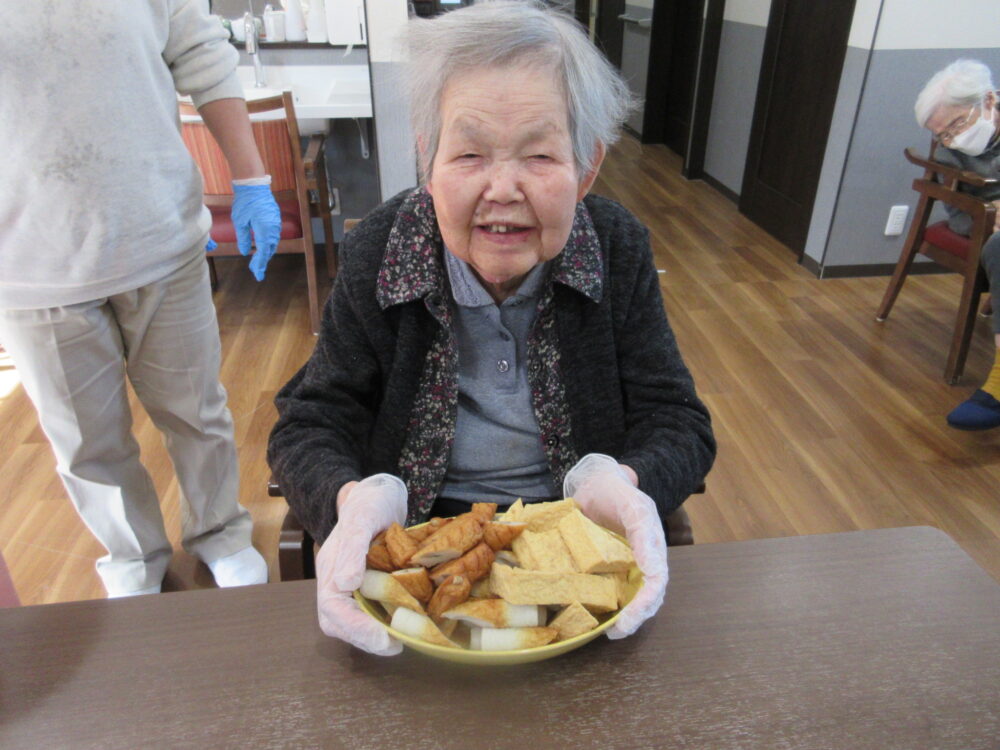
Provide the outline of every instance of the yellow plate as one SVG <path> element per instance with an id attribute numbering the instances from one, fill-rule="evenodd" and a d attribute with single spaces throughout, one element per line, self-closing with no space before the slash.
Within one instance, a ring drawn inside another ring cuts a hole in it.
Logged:
<path id="1" fill-rule="evenodd" d="M 621 609 L 608 616 L 597 615 L 600 624 L 592 630 L 571 638 L 535 648 L 500 651 L 483 651 L 439 646 L 403 633 L 389 626 L 387 617 L 381 606 L 361 595 L 360 591 L 355 591 L 354 596 L 363 610 L 385 625 L 390 635 L 414 650 L 432 657 L 452 662 L 483 665 L 511 665 L 545 660 L 571 651 L 589 642 L 604 632 L 618 619 Z M 642 585 L 642 574 L 638 567 L 633 566 L 629 573 L 629 590 L 626 603 L 631 600 Z M 613 534 L 622 541 L 627 541 L 620 536 Z"/>

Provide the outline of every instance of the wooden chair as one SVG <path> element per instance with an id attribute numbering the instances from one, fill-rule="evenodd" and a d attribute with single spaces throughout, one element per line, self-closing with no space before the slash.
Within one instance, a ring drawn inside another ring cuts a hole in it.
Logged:
<path id="1" fill-rule="evenodd" d="M 291 92 L 247 102 L 255 139 L 266 168 L 272 179 L 271 187 L 281 211 L 282 227 L 277 253 L 299 253 L 305 258 L 311 327 L 315 334 L 319 330 L 320 306 L 316 270 L 316 255 L 310 218 L 320 218 L 323 223 L 328 274 L 332 279 L 336 267 L 329 194 L 324 157 L 324 135 L 311 135 L 303 155 Z M 212 215 L 211 235 L 219 246 L 208 254 L 213 286 L 218 285 L 213 257 L 239 255 L 235 232 L 230 215 L 233 194 L 228 164 L 206 125 L 200 121 L 183 122 L 182 132 L 185 143 L 200 169 L 204 183 L 204 200 Z M 191 104 L 181 103 L 181 115 L 197 116 L 197 112 Z"/>
<path id="2" fill-rule="evenodd" d="M 904 152 L 906 159 L 925 170 L 923 177 L 914 180 L 912 188 L 921 194 L 909 233 L 875 319 L 881 323 L 887 318 L 917 253 L 923 254 L 946 268 L 963 276 L 964 280 L 953 337 L 943 377 L 950 384 L 956 383 L 962 374 L 971 339 L 979 297 L 988 289 L 987 277 L 980 264 L 981 249 L 992 233 L 996 215 L 996 206 L 959 191 L 961 185 L 981 187 L 998 182 L 974 173 L 964 171 L 933 161 L 934 149 L 932 144 L 930 158 L 920 157 L 907 147 Z M 947 220 L 927 225 L 934 201 L 939 201 L 969 214 L 974 222 L 969 238 L 949 230 Z"/>

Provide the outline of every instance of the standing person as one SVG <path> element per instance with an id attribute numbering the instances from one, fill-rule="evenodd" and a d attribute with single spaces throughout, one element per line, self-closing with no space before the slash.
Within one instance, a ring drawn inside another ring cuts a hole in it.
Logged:
<path id="1" fill-rule="evenodd" d="M 360 585 L 370 539 L 388 526 L 459 514 L 479 499 L 506 507 L 518 497 L 529 503 L 572 495 L 588 517 L 627 536 L 646 581 L 607 635 L 627 637 L 661 607 L 667 582 L 667 552 L 662 522 L 703 482 L 717 451 L 708 411 L 699 399 L 667 319 L 647 231 L 624 206 L 588 193 L 631 105 L 627 87 L 570 16 L 535 2 L 487 2 L 409 24 L 410 107 L 424 184 L 382 203 L 345 240 L 341 265 L 312 358 L 276 396 L 279 417 L 267 448 L 270 465 L 299 521 L 323 545 L 317 559 L 317 596 L 321 629 L 368 651 L 388 655 L 401 649 L 380 624 L 359 610 L 350 593 Z"/>
<path id="2" fill-rule="evenodd" d="M 234 71 L 239 58 L 222 27 L 205 13 L 202 0 L 50 0 L 22 4 L 6 17 L 0 56 L 0 137 L 7 146 L 4 167 L 0 172 L 0 341 L 9 352 L 55 454 L 59 476 L 82 519 L 107 550 L 96 566 L 110 597 L 159 592 L 172 553 L 153 483 L 140 461 L 126 394 L 126 377 L 165 440 L 180 485 L 183 547 L 206 563 L 221 587 L 266 582 L 268 566 L 251 544 L 252 520 L 238 501 L 238 469 L 231 417 L 219 376 L 221 348 L 204 255 L 211 218 L 202 204 L 202 180 L 181 139 L 176 92 L 190 95 L 227 158 L 236 184 L 233 214 L 246 253 L 252 228 L 258 248 L 253 260 L 261 274 L 278 241 L 281 219 L 252 136 L 242 91 Z"/>
<path id="3" fill-rule="evenodd" d="M 933 76 L 918 96 L 915 112 L 918 123 L 929 130 L 942 147 L 936 150 L 934 158 L 943 163 L 990 178 L 1000 179 L 1000 101 L 988 67 L 979 61 L 962 59 L 954 62 Z M 1000 212 L 995 232 L 982 248 L 980 261 L 987 275 L 994 300 L 992 316 L 996 347 L 995 361 L 985 383 L 947 416 L 948 425 L 962 430 L 984 430 L 1000 426 L 1000 304 L 996 304 L 996 295 L 1000 289 L 1000 231 Z M 968 236 L 973 225 L 968 214 L 946 205 L 949 215 L 949 226 L 954 232 Z M 1000 210 L 1000 183 L 979 188 L 964 188 L 971 194 L 985 201 L 992 201 Z"/>

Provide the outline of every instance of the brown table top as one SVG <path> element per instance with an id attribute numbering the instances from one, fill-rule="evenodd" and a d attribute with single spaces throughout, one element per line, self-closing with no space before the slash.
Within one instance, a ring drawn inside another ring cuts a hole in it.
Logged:
<path id="1" fill-rule="evenodd" d="M 410 651 L 392 659 L 373 657 L 322 635 L 316 623 L 313 581 L 0 610 L 0 748 L 270 747 L 436 748 L 666 748 L 991 748 L 1000 747 L 1000 587 L 947 536 L 933 528 L 917 527 L 674 548 L 670 553 L 671 580 L 664 609 L 631 638 L 613 642 L 603 637 L 565 656 L 534 664 L 488 668 L 444 663 Z"/>

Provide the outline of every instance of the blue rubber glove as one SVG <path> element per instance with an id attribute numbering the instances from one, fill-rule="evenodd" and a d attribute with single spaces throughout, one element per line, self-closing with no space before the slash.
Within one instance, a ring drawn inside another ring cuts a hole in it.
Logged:
<path id="1" fill-rule="evenodd" d="M 210 236 L 207 241 L 205 249 L 206 253 L 211 252 L 217 248 L 217 243 Z"/>
<path id="2" fill-rule="evenodd" d="M 248 255 L 251 248 L 251 234 L 257 250 L 251 259 L 249 267 L 258 282 L 264 279 L 266 266 L 276 251 L 281 231 L 281 218 L 278 206 L 268 185 L 234 185 L 234 200 L 232 206 L 231 215 L 237 238 L 238 249 L 242 255 Z"/>

